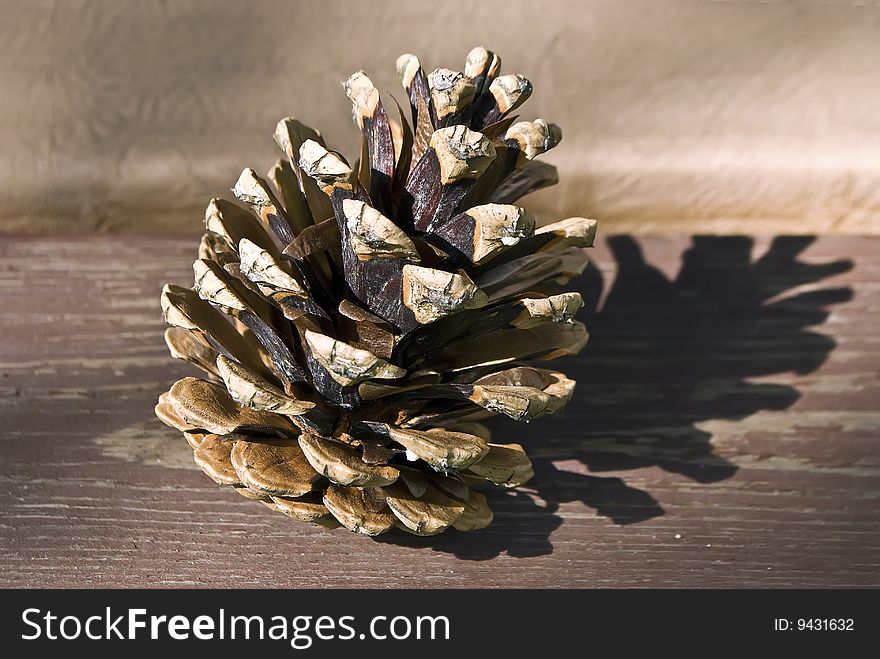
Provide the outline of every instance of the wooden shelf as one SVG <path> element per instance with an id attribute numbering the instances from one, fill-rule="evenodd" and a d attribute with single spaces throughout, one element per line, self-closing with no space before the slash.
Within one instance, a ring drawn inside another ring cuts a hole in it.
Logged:
<path id="1" fill-rule="evenodd" d="M 162 282 L 189 284 L 197 240 L 190 237 L 97 236 L 39 238 L 0 236 L 0 488 L 0 586 L 539 587 L 689 587 L 880 586 L 880 342 L 880 238 L 763 239 L 674 237 L 603 240 L 593 252 L 597 267 L 578 285 L 590 304 L 603 300 L 603 310 L 581 314 L 593 337 L 580 357 L 557 364 L 579 383 L 566 413 L 525 426 L 499 422 L 495 436 L 525 444 L 538 473 L 528 487 L 491 496 L 497 521 L 485 531 L 421 539 L 394 533 L 377 541 L 293 522 L 214 484 L 195 468 L 181 435 L 156 421 L 151 410 L 158 395 L 191 368 L 167 356 L 158 299 Z"/>

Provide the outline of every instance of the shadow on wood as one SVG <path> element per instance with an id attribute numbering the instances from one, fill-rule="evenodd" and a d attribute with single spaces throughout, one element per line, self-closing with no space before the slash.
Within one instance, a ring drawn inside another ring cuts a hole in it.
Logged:
<path id="1" fill-rule="evenodd" d="M 762 256 L 752 260 L 753 240 L 747 237 L 694 237 L 676 276 L 671 279 L 646 261 L 637 240 L 625 235 L 608 239 L 618 272 L 610 286 L 593 265 L 579 282 L 587 307 L 581 315 L 592 335 L 589 344 L 577 358 L 560 361 L 556 366 L 578 381 L 576 394 L 562 415 L 542 419 L 531 429 L 503 419 L 490 423 L 498 441 L 522 441 L 535 463 L 536 475 L 523 491 L 489 495 L 497 520 L 476 539 L 452 534 L 434 538 L 416 538 L 396 533 L 381 537 L 380 541 L 433 548 L 465 559 L 486 560 L 506 551 L 510 556 L 534 556 L 553 552 L 550 536 L 562 522 L 556 513 L 561 503 L 579 501 L 617 524 L 633 524 L 665 513 L 651 493 L 633 487 L 618 477 L 600 477 L 561 469 L 557 463 L 577 460 L 593 473 L 630 470 L 655 466 L 705 485 L 728 478 L 736 472 L 736 466 L 713 452 L 710 434 L 698 425 L 712 419 L 739 420 L 763 410 L 783 410 L 801 397 L 793 386 L 751 380 L 788 372 L 803 374 L 817 370 L 835 347 L 834 339 L 807 328 L 826 322 L 829 306 L 852 299 L 851 288 L 820 288 L 821 279 L 852 269 L 849 259 L 814 265 L 797 260 L 814 237 L 776 237 Z"/>

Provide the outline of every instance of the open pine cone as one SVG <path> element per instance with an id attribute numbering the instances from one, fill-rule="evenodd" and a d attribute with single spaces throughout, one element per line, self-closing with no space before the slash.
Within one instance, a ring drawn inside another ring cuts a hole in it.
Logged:
<path id="1" fill-rule="evenodd" d="M 353 170 L 339 154 L 327 149 L 319 133 L 288 117 L 278 124 L 274 138 L 287 155 L 268 172 L 275 187 L 245 168 L 232 191 L 253 213 L 219 198 L 209 202 L 192 290 L 167 284 L 161 297 L 171 355 L 197 365 L 208 378 L 183 378 L 161 397 L 155 411 L 162 421 L 182 431 L 194 450 L 194 459 L 210 478 L 295 519 L 376 536 L 396 526 L 418 535 L 432 535 L 451 527 L 469 531 L 487 526 L 493 517 L 484 495 L 472 488 L 486 482 L 505 487 L 519 486 L 534 474 L 520 444 L 493 444 L 481 420 L 500 413 L 524 422 L 562 409 L 576 384 L 561 373 L 524 365 L 522 359 L 545 360 L 578 352 L 588 340 L 584 326 L 570 319 L 583 304 L 579 294 L 558 289 L 584 270 L 596 227 L 594 220 L 573 218 L 536 229 L 534 217 L 512 203 L 523 195 L 558 181 L 554 167 L 532 160 L 560 142 L 560 128 L 542 120 L 518 122 L 509 114 L 529 97 L 532 85 L 521 75 L 499 75 L 500 58 L 482 47 L 468 54 L 464 73 L 439 68 L 426 76 L 414 55 L 401 56 L 396 64 L 411 105 L 412 129 L 398 106 L 390 118 L 375 87 L 362 71 L 354 74 L 343 84 L 363 136 L 359 163 Z"/>

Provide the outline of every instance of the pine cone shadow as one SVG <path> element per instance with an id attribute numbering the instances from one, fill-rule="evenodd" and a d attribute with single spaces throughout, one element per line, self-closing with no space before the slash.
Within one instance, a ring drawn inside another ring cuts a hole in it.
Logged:
<path id="1" fill-rule="evenodd" d="M 561 435 L 567 426 L 581 426 L 573 443 L 563 441 L 554 457 L 562 460 L 565 449 L 576 449 L 577 457 L 594 472 L 631 469 L 654 465 L 704 484 L 730 478 L 737 468 L 712 452 L 711 434 L 699 428 L 698 423 L 713 419 L 740 420 L 759 411 L 787 409 L 801 394 L 790 385 L 749 382 L 751 378 L 789 372 L 804 374 L 817 370 L 837 344 L 831 337 L 811 331 L 807 327 L 824 323 L 829 313 L 827 307 L 852 299 L 851 288 L 825 288 L 784 296 L 786 292 L 853 268 L 848 259 L 814 265 L 797 260 L 815 237 L 776 237 L 762 257 L 752 261 L 753 239 L 746 237 L 695 236 L 676 277 L 671 280 L 645 261 L 637 241 L 623 235 L 607 241 L 619 271 L 601 309 L 594 308 L 603 290 L 602 274 L 592 265 L 585 276 L 583 293 L 590 306 L 585 314 L 592 340 L 567 372 L 579 382 L 573 414 L 549 421 L 551 438 Z"/>
<path id="2" fill-rule="evenodd" d="M 560 504 L 578 501 L 619 525 L 637 523 L 665 513 L 651 493 L 630 486 L 622 478 L 587 475 L 561 469 L 554 463 L 577 460 L 593 473 L 624 471 L 654 466 L 703 484 L 731 478 L 738 468 L 712 451 L 711 434 L 697 425 L 712 419 L 739 420 L 763 410 L 785 410 L 801 396 L 793 386 L 750 382 L 752 378 L 790 372 L 806 374 L 818 369 L 836 345 L 833 339 L 808 328 L 826 322 L 829 306 L 850 300 L 851 288 L 816 288 L 785 296 L 788 291 L 852 269 L 849 259 L 817 264 L 797 260 L 815 237 L 776 237 L 762 257 L 752 260 L 753 240 L 747 237 L 695 236 L 673 280 L 646 261 L 636 239 L 620 235 L 607 241 L 618 270 L 601 308 L 595 307 L 607 286 L 599 270 L 592 264 L 579 283 L 587 308 L 579 315 L 591 332 L 590 342 L 579 356 L 552 364 L 579 382 L 574 397 L 562 415 L 543 418 L 529 429 L 503 418 L 489 423 L 499 441 L 522 441 L 534 461 L 536 476 L 523 491 L 489 495 L 497 520 L 477 540 L 452 533 L 433 538 L 415 538 L 396 533 L 384 537 L 384 541 L 454 553 L 463 559 L 486 560 L 506 551 L 510 556 L 532 556 L 552 553 L 551 534 L 561 525 Z"/>

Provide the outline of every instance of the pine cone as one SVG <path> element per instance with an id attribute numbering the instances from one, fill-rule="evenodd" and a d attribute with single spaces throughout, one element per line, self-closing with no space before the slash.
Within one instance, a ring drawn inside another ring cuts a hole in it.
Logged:
<path id="1" fill-rule="evenodd" d="M 579 294 L 558 289 L 587 266 L 583 247 L 592 245 L 596 222 L 577 217 L 536 229 L 533 216 L 510 202 L 557 181 L 556 169 L 533 159 L 560 142 L 560 128 L 542 120 L 518 122 L 509 114 L 529 97 L 532 85 L 521 75 L 499 75 L 500 58 L 482 47 L 468 54 L 464 73 L 439 68 L 426 76 L 414 55 L 401 56 L 396 63 L 411 105 L 412 129 L 398 106 L 390 119 L 375 87 L 362 71 L 343 83 L 363 137 L 359 163 L 353 170 L 338 153 L 328 150 L 318 132 L 289 117 L 278 124 L 274 138 L 286 154 L 268 173 L 275 187 L 245 168 L 232 191 L 253 213 L 219 198 L 209 202 L 192 290 L 167 284 L 161 297 L 171 355 L 192 363 L 207 374 L 207 379 L 183 378 L 161 397 L 155 411 L 163 422 L 182 431 L 194 450 L 194 459 L 210 478 L 295 519 L 376 536 L 396 526 L 419 535 L 432 535 L 451 527 L 469 531 L 487 526 L 493 517 L 484 495 L 472 488 L 488 482 L 504 487 L 518 487 L 534 474 L 520 444 L 494 444 L 481 420 L 500 413 L 522 422 L 561 410 L 576 384 L 561 373 L 522 364 L 521 359 L 545 360 L 578 352 L 588 339 L 584 326 L 570 319 L 583 304 Z"/>

